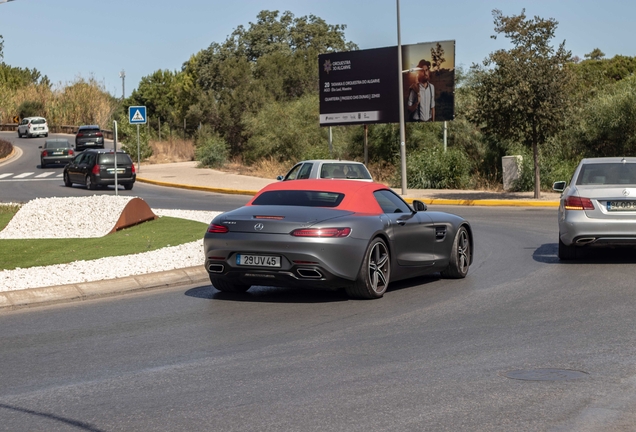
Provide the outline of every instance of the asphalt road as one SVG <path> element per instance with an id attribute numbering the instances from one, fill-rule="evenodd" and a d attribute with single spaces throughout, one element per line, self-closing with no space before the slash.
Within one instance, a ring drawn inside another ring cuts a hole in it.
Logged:
<path id="1" fill-rule="evenodd" d="M 119 297 L 3 313 L 0 318 L 0 430 L 111 431 L 115 430 L 322 431 L 595 431 L 636 430 L 636 298 L 633 278 L 636 255 L 622 252 L 592 254 L 582 261 L 563 265 L 556 257 L 556 210 L 536 208 L 446 207 L 470 220 L 475 230 L 475 261 L 466 280 L 446 280 L 431 276 L 394 284 L 381 300 L 354 301 L 339 293 L 259 287 L 243 295 L 224 295 L 208 285 L 181 287 Z"/>
<path id="2" fill-rule="evenodd" d="M 75 185 L 71 188 L 65 187 L 62 180 L 63 166 L 51 166 L 44 169 L 40 168 L 40 151 L 39 146 L 43 145 L 45 138 L 18 138 L 16 132 L 0 132 L 0 137 L 11 142 L 22 150 L 23 154 L 19 159 L 0 165 L 0 202 L 27 202 L 35 198 L 89 196 L 96 194 L 115 194 L 115 189 L 111 187 L 91 191 L 80 185 Z M 168 188 L 136 182 L 132 191 L 125 191 L 121 186 L 117 193 L 123 196 L 131 196 L 140 197 L 146 201 L 151 208 L 228 211 L 236 208 L 246 203 L 250 198 L 249 196 L 231 195 Z M 66 138 L 73 142 L 74 137 L 70 135 L 58 134 L 49 134 L 49 138 Z M 112 148 L 112 141 L 106 143 L 106 148 Z M 46 177 L 37 177 L 49 173 Z"/>

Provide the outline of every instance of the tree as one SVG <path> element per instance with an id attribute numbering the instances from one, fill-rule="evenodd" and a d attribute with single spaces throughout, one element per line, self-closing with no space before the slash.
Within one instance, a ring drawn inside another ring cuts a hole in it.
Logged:
<path id="1" fill-rule="evenodd" d="M 445 52 L 440 43 L 437 43 L 435 48 L 431 48 L 431 53 L 432 63 L 433 69 L 435 69 L 438 73 L 440 70 L 441 66 L 445 61 L 446 59 L 444 57 Z"/>
<path id="2" fill-rule="evenodd" d="M 594 60 L 600 60 L 604 58 L 606 54 L 602 52 L 599 48 L 596 48 L 591 52 L 583 56 L 587 59 Z"/>
<path id="3" fill-rule="evenodd" d="M 520 15 L 504 16 L 500 10 L 493 10 L 495 31 L 509 39 L 513 46 L 510 50 L 499 50 L 489 55 L 484 61 L 482 68 L 474 64 L 477 105 L 471 117 L 482 127 L 485 134 L 498 139 L 519 141 L 532 148 L 535 180 L 534 197 L 540 198 L 539 147 L 560 130 L 568 110 L 568 92 L 571 82 L 570 73 L 566 65 L 571 57 L 571 53 L 565 49 L 565 40 L 556 50 L 550 44 L 558 24 L 554 19 L 543 19 L 536 16 L 532 19 L 526 19 L 525 8 Z"/>

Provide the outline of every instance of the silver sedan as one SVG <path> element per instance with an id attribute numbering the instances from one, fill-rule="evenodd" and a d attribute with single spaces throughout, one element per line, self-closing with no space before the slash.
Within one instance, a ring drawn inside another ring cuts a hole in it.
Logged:
<path id="1" fill-rule="evenodd" d="M 575 260 L 580 248 L 599 247 L 636 246 L 636 157 L 613 157 L 611 158 L 590 158 L 581 160 L 569 184 L 564 181 L 554 182 L 553 189 L 562 193 L 558 212 L 559 242 L 558 256 L 562 260 Z"/>

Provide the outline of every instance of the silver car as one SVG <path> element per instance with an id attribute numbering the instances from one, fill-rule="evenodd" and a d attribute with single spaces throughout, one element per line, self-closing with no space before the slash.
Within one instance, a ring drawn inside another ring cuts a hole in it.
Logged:
<path id="1" fill-rule="evenodd" d="M 361 162 L 337 160 L 307 160 L 299 162 L 291 168 L 285 176 L 278 176 L 277 180 L 318 179 L 351 179 L 372 182 L 372 177 L 365 165 Z"/>
<path id="2" fill-rule="evenodd" d="M 559 238 L 558 255 L 561 260 L 575 260 L 581 248 L 610 246 L 636 246 L 636 157 L 614 157 L 610 158 L 590 158 L 581 160 L 569 184 L 564 181 L 555 182 L 553 186 L 554 191 L 562 192 L 558 213 Z"/>

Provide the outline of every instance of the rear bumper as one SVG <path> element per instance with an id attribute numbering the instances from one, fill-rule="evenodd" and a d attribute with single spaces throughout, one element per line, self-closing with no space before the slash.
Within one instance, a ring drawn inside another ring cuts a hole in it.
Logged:
<path id="1" fill-rule="evenodd" d="M 70 155 L 68 156 L 49 156 L 41 158 L 41 163 L 46 164 L 66 164 L 73 160 L 74 156 L 75 155 Z"/>
<path id="2" fill-rule="evenodd" d="M 115 185 L 115 178 L 103 178 L 100 176 L 94 176 L 94 182 L 96 185 L 100 185 L 104 186 L 109 185 Z M 133 184 L 136 180 L 136 174 L 131 177 L 118 177 L 117 184 Z"/>
<path id="3" fill-rule="evenodd" d="M 587 246 L 613 246 L 636 245 L 636 216 L 632 219 L 627 218 L 611 219 L 590 218 L 586 216 L 584 211 L 566 211 L 563 218 L 559 220 L 559 232 L 561 241 L 566 245 Z"/>

